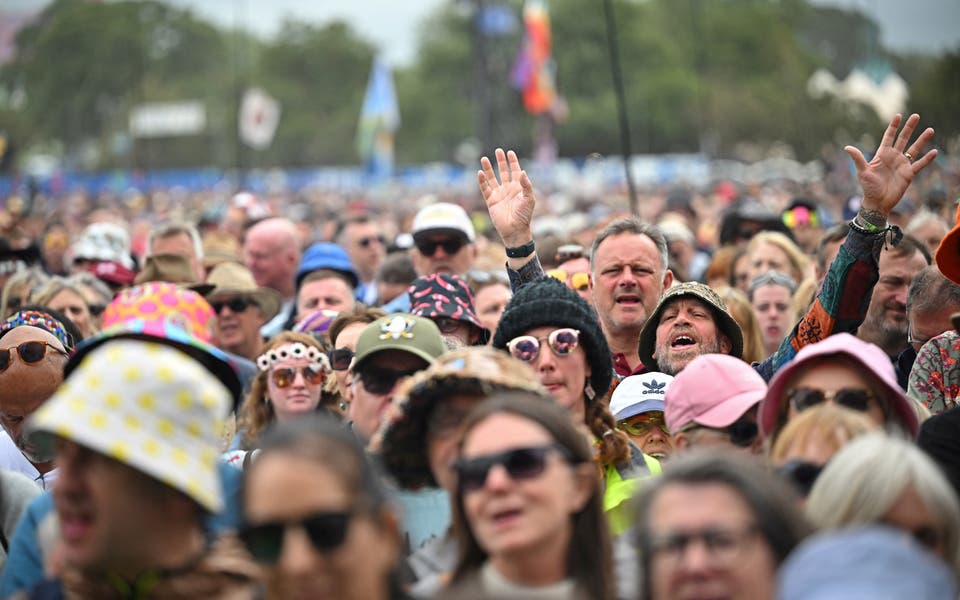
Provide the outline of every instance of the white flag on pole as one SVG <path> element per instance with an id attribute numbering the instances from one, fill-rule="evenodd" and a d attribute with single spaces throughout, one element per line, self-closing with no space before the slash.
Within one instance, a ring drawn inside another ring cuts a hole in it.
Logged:
<path id="1" fill-rule="evenodd" d="M 243 142 L 254 149 L 261 150 L 268 148 L 272 142 L 279 122 L 281 111 L 280 103 L 262 89 L 254 87 L 246 90 L 242 99 L 239 117 L 239 127 L 240 137 Z"/>

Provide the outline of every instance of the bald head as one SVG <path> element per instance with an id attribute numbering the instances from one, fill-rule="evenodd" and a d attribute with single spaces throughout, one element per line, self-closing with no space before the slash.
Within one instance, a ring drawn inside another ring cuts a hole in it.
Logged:
<path id="1" fill-rule="evenodd" d="M 293 222 L 284 218 L 268 218 L 254 225 L 247 231 L 243 248 L 244 262 L 252 273 L 257 284 L 277 290 L 285 299 L 292 298 L 295 294 L 295 275 L 301 255 L 297 228 Z"/>

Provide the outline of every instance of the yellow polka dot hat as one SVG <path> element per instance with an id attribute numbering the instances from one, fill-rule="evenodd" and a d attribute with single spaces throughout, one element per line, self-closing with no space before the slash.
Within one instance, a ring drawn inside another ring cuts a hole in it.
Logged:
<path id="1" fill-rule="evenodd" d="M 210 371 L 178 350 L 160 343 L 130 339 L 117 339 L 103 344 L 92 351 L 52 397 L 35 412 L 28 425 L 32 439 L 38 443 L 49 442 L 51 434 L 71 441 L 114 459 L 188 495 L 213 513 L 222 509 L 223 502 L 217 470 L 219 433 L 231 402 L 230 392 Z"/>

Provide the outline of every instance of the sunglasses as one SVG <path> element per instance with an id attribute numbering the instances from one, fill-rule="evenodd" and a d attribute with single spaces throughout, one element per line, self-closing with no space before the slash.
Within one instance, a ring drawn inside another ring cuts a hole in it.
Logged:
<path id="1" fill-rule="evenodd" d="M 425 256 L 434 256 L 438 247 L 442 247 L 445 254 L 450 255 L 456 254 L 466 243 L 465 239 L 454 237 L 456 238 L 448 238 L 440 241 L 432 240 L 427 240 L 415 241 L 415 245 L 420 253 Z"/>
<path id="2" fill-rule="evenodd" d="M 623 420 L 617 422 L 617 427 L 623 431 L 631 435 L 638 436 L 644 435 L 653 429 L 659 427 L 663 433 L 669 435 L 669 430 L 663 418 L 661 417 L 642 417 L 631 421 Z"/>
<path id="3" fill-rule="evenodd" d="M 695 423 L 683 427 L 680 431 L 689 431 L 697 429 L 707 429 L 720 432 L 727 435 L 732 445 L 742 448 L 747 448 L 755 443 L 759 435 L 759 428 L 756 422 L 748 420 L 739 420 L 725 428 L 719 429 L 705 426 Z"/>
<path id="4" fill-rule="evenodd" d="M 44 359 L 48 349 L 64 356 L 70 356 L 67 352 L 51 345 L 44 341 L 28 341 L 22 343 L 15 347 L 23 362 L 29 364 L 36 364 Z M 0 350 L 0 372 L 4 371 L 11 365 L 11 356 L 10 351 L 14 348 L 4 348 Z"/>
<path id="5" fill-rule="evenodd" d="M 325 381 L 326 373 L 324 369 L 317 365 L 309 365 L 299 368 L 299 370 L 305 382 L 310 385 L 320 385 Z M 280 389 L 286 388 L 293 384 L 297 373 L 297 369 L 291 368 L 277 368 L 272 371 L 271 376 L 274 383 Z"/>
<path id="6" fill-rule="evenodd" d="M 441 333 L 441 334 L 448 335 L 458 332 L 461 326 L 467 322 L 447 317 L 438 317 L 432 319 Z"/>
<path id="7" fill-rule="evenodd" d="M 534 362 L 539 355 L 542 341 L 546 341 L 553 353 L 557 356 L 568 356 L 578 347 L 580 330 L 569 328 L 560 328 L 553 331 L 545 338 L 538 338 L 529 335 L 519 336 L 507 342 L 507 348 L 511 355 L 524 362 Z"/>
<path id="8" fill-rule="evenodd" d="M 379 395 L 383 395 L 389 393 L 396 385 L 399 380 L 411 376 L 422 369 L 399 370 L 376 368 L 378 367 L 365 367 L 357 374 L 366 390 L 372 394 Z"/>
<path id="9" fill-rule="evenodd" d="M 552 452 L 559 452 L 569 463 L 572 458 L 566 448 L 557 444 L 519 448 L 469 459 L 459 459 L 454 464 L 454 468 L 457 474 L 459 487 L 462 492 L 469 492 L 476 491 L 484 487 L 490 470 L 497 465 L 503 466 L 510 478 L 515 481 L 526 480 L 538 477 L 545 471 L 547 455 Z"/>
<path id="10" fill-rule="evenodd" d="M 846 388 L 831 392 L 826 392 L 822 390 L 806 388 L 797 388 L 787 392 L 786 397 L 788 401 L 792 403 L 795 409 L 799 412 L 823 403 L 829 400 L 840 406 L 861 412 L 866 412 L 876 397 L 872 391 L 866 389 Z"/>
<path id="11" fill-rule="evenodd" d="M 228 308 L 234 313 L 240 313 L 245 311 L 249 307 L 256 304 L 253 300 L 241 297 L 237 297 L 226 301 L 215 301 L 210 303 L 216 314 L 220 315 L 224 307 Z"/>
<path id="12" fill-rule="evenodd" d="M 344 543 L 352 514 L 347 512 L 320 513 L 306 517 L 298 522 L 270 522 L 257 525 L 247 525 L 239 531 L 238 536 L 255 560 L 262 563 L 276 563 L 282 552 L 285 532 L 288 527 L 298 526 L 303 528 L 315 549 L 325 553 L 333 551 Z"/>
<path id="13" fill-rule="evenodd" d="M 378 244 L 382 246 L 386 244 L 384 236 L 369 236 L 357 240 L 357 245 L 363 248 L 369 248 L 374 243 Z"/>
<path id="14" fill-rule="evenodd" d="M 566 284 L 568 276 L 570 280 L 570 287 L 577 291 L 585 291 L 589 289 L 589 274 L 586 272 L 581 272 L 569 273 L 562 269 L 554 269 L 548 272 L 548 275 Z"/>
<path id="15" fill-rule="evenodd" d="M 351 362 L 356 352 L 348 348 L 344 347 L 342 348 L 337 348 L 329 353 L 329 359 L 331 364 L 331 368 L 335 371 L 344 371 L 348 370 Z"/>
<path id="16" fill-rule="evenodd" d="M 106 305 L 102 304 L 89 304 L 88 309 L 91 315 L 95 317 L 99 317 L 106 309 Z"/>
<path id="17" fill-rule="evenodd" d="M 788 462 L 776 469 L 776 473 L 793 486 L 796 491 L 803 497 L 807 497 L 820 474 L 825 466 L 806 461 L 796 460 Z"/>

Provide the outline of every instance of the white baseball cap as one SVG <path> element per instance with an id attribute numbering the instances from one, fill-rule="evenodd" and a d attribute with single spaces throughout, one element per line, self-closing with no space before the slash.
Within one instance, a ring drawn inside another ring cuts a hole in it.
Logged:
<path id="1" fill-rule="evenodd" d="M 640 414 L 653 411 L 664 411 L 665 404 L 664 400 L 667 388 L 674 378 L 669 375 L 658 372 L 648 372 L 643 374 L 630 376 L 622 380 L 615 389 L 611 397 L 610 410 L 614 417 L 618 421 Z"/>

